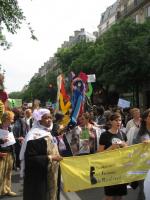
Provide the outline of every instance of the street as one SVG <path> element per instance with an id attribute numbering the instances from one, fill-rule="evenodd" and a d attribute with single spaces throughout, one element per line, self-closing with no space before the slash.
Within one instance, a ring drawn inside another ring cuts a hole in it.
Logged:
<path id="1" fill-rule="evenodd" d="M 102 200 L 104 196 L 103 193 L 103 188 L 97 188 L 93 189 L 90 189 L 77 192 L 66 193 L 62 191 L 60 196 L 60 200 L 93 200 Z M 13 199 L 14 200 L 21 200 L 23 199 L 22 195 L 23 187 L 23 181 L 24 180 L 20 179 L 19 172 L 13 172 L 12 181 L 12 187 L 14 192 L 17 192 L 17 196 L 15 197 L 10 197 L 6 196 L 4 197 L 0 197 L 0 199 L 7 200 Z M 129 190 L 128 188 L 128 194 L 125 198 L 124 196 L 124 200 L 136 200 L 137 195 L 138 191 L 138 189 L 134 190 L 130 188 Z"/>

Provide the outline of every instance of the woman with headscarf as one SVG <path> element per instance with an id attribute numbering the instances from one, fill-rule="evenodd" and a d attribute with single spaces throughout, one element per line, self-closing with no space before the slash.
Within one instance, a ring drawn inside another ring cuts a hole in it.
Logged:
<path id="1" fill-rule="evenodd" d="M 57 146 L 56 141 L 52 136 L 50 132 L 52 128 L 52 118 L 48 109 L 42 109 L 42 108 L 36 111 L 36 115 L 34 115 L 36 122 L 33 128 L 29 132 L 26 136 L 20 152 L 21 168 L 21 175 L 24 176 L 23 200 L 34 200 L 32 199 L 41 200 L 56 200 L 57 194 L 57 177 L 59 162 L 63 158 L 59 155 Z"/>

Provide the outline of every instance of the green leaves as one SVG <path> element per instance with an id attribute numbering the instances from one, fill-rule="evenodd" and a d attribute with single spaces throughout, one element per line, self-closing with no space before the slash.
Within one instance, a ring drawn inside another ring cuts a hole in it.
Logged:
<path id="1" fill-rule="evenodd" d="M 25 15 L 24 17 L 23 12 L 21 8 L 20 9 L 17 1 L 18 0 L 0 0 L 0 20 L 1 24 L 0 22 L 1 27 L 5 26 L 10 33 L 15 34 L 17 29 L 21 28 L 20 27 L 20 23 L 21 25 L 22 20 L 25 20 Z"/>
<path id="2" fill-rule="evenodd" d="M 149 80 L 150 68 L 150 21 L 146 21 L 145 23 L 141 24 L 137 24 L 131 19 L 127 19 L 119 22 L 114 25 L 105 33 L 94 43 L 87 43 L 82 42 L 77 44 L 70 48 L 65 49 L 61 49 L 56 55 L 59 61 L 59 65 L 64 72 L 73 70 L 78 74 L 81 70 L 87 73 L 96 73 L 97 78 L 98 82 L 102 84 L 107 85 L 115 84 L 118 89 L 126 90 L 126 88 L 130 88 L 130 85 L 136 86 L 138 82 L 140 86 L 145 80 L 145 78 Z"/>
<path id="3" fill-rule="evenodd" d="M 11 46 L 7 41 L 5 37 L 3 32 L 5 28 L 9 33 L 14 34 L 16 34 L 18 29 L 22 28 L 21 27 L 22 22 L 24 22 L 26 21 L 26 17 L 24 15 L 23 10 L 19 7 L 18 2 L 18 0 L 0 0 L 0 46 L 4 47 L 4 51 L 5 50 Z M 36 35 L 35 37 L 34 32 L 29 23 L 28 22 L 28 27 L 31 34 L 31 38 L 35 40 L 37 40 Z"/>
<path id="4" fill-rule="evenodd" d="M 88 74 L 92 73 L 96 74 L 97 85 L 104 85 L 108 87 L 113 84 L 117 90 L 125 92 L 126 91 L 130 92 L 132 87 L 132 89 L 139 88 L 150 79 L 150 21 L 148 20 L 142 24 L 137 24 L 131 20 L 127 19 L 116 24 L 100 37 L 95 43 L 91 42 L 87 43 L 83 41 L 69 48 L 63 48 L 58 51 L 56 55 L 58 62 L 56 67 L 61 68 L 62 72 L 68 76 L 69 72 L 73 71 L 77 74 L 82 71 Z M 46 99 L 49 95 L 45 88 L 51 83 L 56 87 L 56 77 L 53 71 L 50 74 L 46 76 L 46 81 L 44 78 L 32 80 L 30 83 L 28 92 L 31 93 L 39 99 L 43 97 Z"/>
<path id="5" fill-rule="evenodd" d="M 115 25 L 103 36 L 103 40 L 99 41 L 102 43 L 103 41 L 103 49 L 104 53 L 103 62 L 101 67 L 103 68 L 103 74 L 101 80 L 106 84 L 115 84 L 118 89 L 120 88 L 124 90 L 132 85 L 133 86 L 137 85 L 138 82 L 140 86 L 144 80 L 149 78 L 150 69 L 149 64 L 149 54 L 150 50 L 149 37 L 149 22 L 145 22 L 144 24 L 135 24 L 132 20 L 126 19 L 128 20 L 122 21 Z"/>

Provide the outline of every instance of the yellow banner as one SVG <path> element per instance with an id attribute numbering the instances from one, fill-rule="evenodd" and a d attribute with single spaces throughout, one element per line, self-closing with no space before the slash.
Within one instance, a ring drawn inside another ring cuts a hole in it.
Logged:
<path id="1" fill-rule="evenodd" d="M 132 146 L 111 151 L 106 151 L 99 153 L 89 155 L 69 157 L 65 158 L 60 162 L 65 192 L 70 192 L 82 190 L 90 188 L 107 186 L 125 183 L 129 183 L 134 181 L 144 179 L 148 170 L 150 167 L 150 144 L 138 144 Z"/>

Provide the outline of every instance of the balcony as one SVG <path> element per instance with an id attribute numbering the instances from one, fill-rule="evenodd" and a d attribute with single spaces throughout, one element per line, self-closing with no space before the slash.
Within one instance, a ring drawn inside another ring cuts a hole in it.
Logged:
<path id="1" fill-rule="evenodd" d="M 126 7 L 125 7 L 123 11 L 118 11 L 117 14 L 117 19 L 119 19 L 130 16 L 131 14 L 135 12 L 140 8 L 142 8 L 145 4 L 149 2 L 149 0 L 135 0 L 134 3 L 133 3 L 130 5 Z"/>

